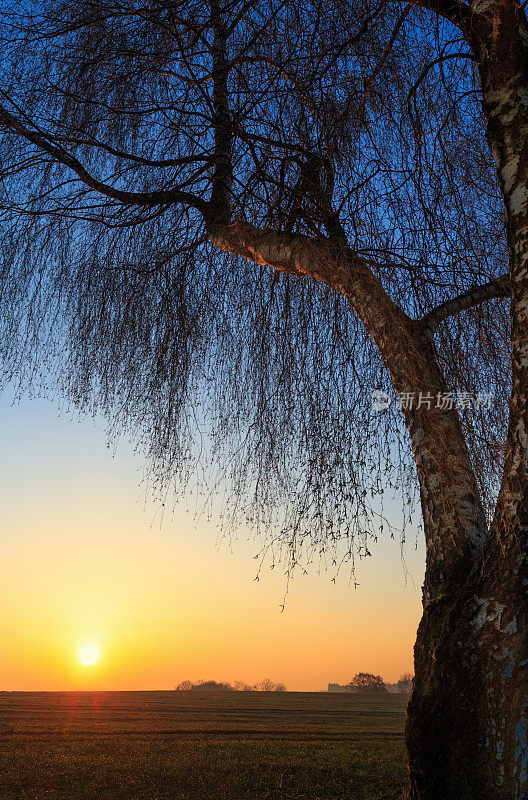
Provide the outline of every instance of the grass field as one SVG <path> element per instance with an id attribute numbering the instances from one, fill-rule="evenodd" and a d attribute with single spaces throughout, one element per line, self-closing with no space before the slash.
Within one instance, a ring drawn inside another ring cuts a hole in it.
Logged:
<path id="1" fill-rule="evenodd" d="M 373 800 L 398 798 L 405 779 L 403 728 L 406 697 L 400 695 L 370 696 L 316 693 L 99 692 L 95 693 L 0 693 L 0 800 L 318 800 Z"/>

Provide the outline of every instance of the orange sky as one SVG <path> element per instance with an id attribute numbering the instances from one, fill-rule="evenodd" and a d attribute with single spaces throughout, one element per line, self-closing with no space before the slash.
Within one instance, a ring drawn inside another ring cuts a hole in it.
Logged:
<path id="1" fill-rule="evenodd" d="M 330 574 L 300 576 L 292 584 L 284 613 L 280 610 L 284 589 L 284 575 L 267 571 L 255 582 L 257 544 L 246 541 L 246 530 L 230 547 L 224 542 L 216 546 L 216 522 L 197 521 L 181 507 L 160 524 L 157 504 L 146 502 L 141 487 L 141 463 L 124 443 L 114 458 L 107 448 L 102 426 L 61 416 L 51 403 L 34 399 L 13 407 L 5 399 L 0 402 L 1 463 L 0 468 L 0 635 L 1 639 L 0 690 L 135 689 L 169 689 L 183 679 L 245 680 L 252 683 L 269 676 L 295 690 L 323 690 L 329 681 L 347 682 L 358 671 L 374 671 L 390 682 L 411 669 L 413 641 L 420 612 L 420 595 L 424 558 L 423 548 L 407 547 L 407 566 L 413 579 L 406 579 L 397 541 L 383 541 L 374 547 L 374 557 L 358 564 L 359 589 L 350 588 L 346 573 L 333 585 Z M 78 648 L 89 642 L 99 645 L 102 659 L 93 667 L 80 666 Z"/>

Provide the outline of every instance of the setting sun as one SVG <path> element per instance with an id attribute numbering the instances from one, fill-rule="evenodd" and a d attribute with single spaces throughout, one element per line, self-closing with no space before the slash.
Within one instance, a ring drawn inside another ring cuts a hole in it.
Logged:
<path id="1" fill-rule="evenodd" d="M 101 655 L 99 646 L 95 644 L 86 644 L 81 646 L 78 652 L 78 657 L 80 662 L 83 666 L 88 667 L 95 665 L 99 660 Z"/>

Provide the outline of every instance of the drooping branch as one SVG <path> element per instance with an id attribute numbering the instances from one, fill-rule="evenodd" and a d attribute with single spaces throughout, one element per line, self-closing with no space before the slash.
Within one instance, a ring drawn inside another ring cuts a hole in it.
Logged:
<path id="1" fill-rule="evenodd" d="M 436 330 L 442 321 L 461 312 L 480 305 L 490 300 L 495 299 L 506 298 L 511 296 L 511 286 L 509 276 L 505 274 L 498 278 L 487 283 L 469 290 L 456 297 L 449 300 L 428 312 L 421 320 L 425 327 L 432 333 Z"/>
<path id="2" fill-rule="evenodd" d="M 211 242 L 219 249 L 240 256 L 260 265 L 301 278 L 310 277 L 323 283 L 358 304 L 357 312 L 371 334 L 375 327 L 374 320 L 369 321 L 372 312 L 380 312 L 379 304 L 383 305 L 383 311 L 408 319 L 402 310 L 389 298 L 366 260 L 356 255 L 342 243 L 336 244 L 325 238 L 314 238 L 298 233 L 288 233 L 268 228 L 259 228 L 247 222 L 235 221 L 229 224 L 217 226 L 210 231 Z"/>
<path id="3" fill-rule="evenodd" d="M 354 253 L 342 240 L 337 242 L 322 237 L 316 238 L 297 233 L 287 233 L 269 228 L 260 228 L 241 220 L 209 228 L 210 240 L 218 249 L 247 259 L 257 264 L 301 278 L 308 277 L 323 283 L 344 296 L 362 322 L 379 349 L 386 362 L 390 362 L 397 349 L 413 350 L 417 342 L 411 344 L 416 323 L 391 299 L 372 270 L 372 263 Z M 388 332 L 390 328 L 399 339 L 399 345 L 389 340 Z M 388 363 L 389 370 L 395 378 L 393 365 Z M 398 367 L 397 383 L 403 377 Z"/>
<path id="4" fill-rule="evenodd" d="M 262 265 L 300 277 L 306 276 L 322 282 L 341 294 L 364 325 L 367 332 L 379 350 L 397 392 L 410 396 L 434 398 L 446 393 L 447 388 L 429 339 L 423 336 L 423 327 L 411 319 L 388 295 L 372 270 L 372 265 L 341 243 L 336 245 L 328 240 L 258 228 L 246 222 L 234 222 L 210 231 L 211 242 L 217 247 Z M 458 582 L 461 572 L 469 569 L 479 555 L 486 533 L 486 522 L 459 417 L 455 409 L 447 410 L 434 405 L 411 406 L 404 411 L 416 458 L 422 493 L 422 501 L 429 534 L 428 549 L 433 565 L 428 571 L 426 598 L 432 598 L 452 581 Z M 450 453 L 449 470 L 444 465 L 446 451 Z"/>
<path id="5" fill-rule="evenodd" d="M 375 81 L 382 70 L 384 65 L 389 57 L 395 42 L 401 29 L 404 24 L 407 17 L 415 4 L 416 3 L 408 3 L 404 8 L 398 19 L 387 44 L 374 70 L 365 82 L 365 86 L 364 93 L 366 98 L 370 92 Z"/>
<path id="6" fill-rule="evenodd" d="M 93 137 L 86 137 L 86 138 L 71 135 L 67 136 L 55 136 L 53 141 L 57 144 L 62 143 L 76 146 L 93 148 L 96 150 L 100 150 L 124 161 L 130 161 L 145 166 L 158 168 L 186 166 L 192 164 L 207 164 L 211 161 L 211 156 L 185 156 L 174 158 L 156 159 L 143 156 L 130 152 L 118 149 L 108 144 Z"/>
<path id="7" fill-rule="evenodd" d="M 195 195 L 175 188 L 142 192 L 135 192 L 119 189 L 96 178 L 90 174 L 77 158 L 54 142 L 52 138 L 34 130 L 28 128 L 4 107 L 0 105 L 0 128 L 6 128 L 13 131 L 42 151 L 50 155 L 58 163 L 71 169 L 86 186 L 104 196 L 127 205 L 134 205 L 150 207 L 183 203 L 198 210 L 203 214 L 207 213 L 208 206 L 206 201 Z"/>

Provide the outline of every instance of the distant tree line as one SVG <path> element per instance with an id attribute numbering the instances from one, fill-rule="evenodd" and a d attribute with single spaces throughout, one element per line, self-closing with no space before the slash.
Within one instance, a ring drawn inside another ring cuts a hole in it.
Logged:
<path id="1" fill-rule="evenodd" d="M 387 691 L 387 687 L 381 675 L 375 675 L 371 673 L 361 672 L 356 674 L 352 680 L 348 685 L 353 689 L 360 692 L 370 692 Z M 409 673 L 403 673 L 396 684 L 398 692 L 403 693 L 410 693 L 413 686 L 413 675 Z"/>
<path id="2" fill-rule="evenodd" d="M 381 675 L 365 672 L 361 672 L 356 674 L 352 680 L 348 683 L 343 685 L 330 683 L 328 686 L 328 691 L 369 693 L 374 692 L 396 692 L 408 694 L 412 691 L 413 685 L 413 675 L 409 673 L 404 673 L 395 684 L 386 684 Z"/>
<path id="3" fill-rule="evenodd" d="M 276 683 L 267 678 L 258 683 L 251 684 L 241 681 L 236 681 L 232 684 L 227 682 L 219 682 L 212 680 L 200 680 L 196 682 L 185 680 L 179 683 L 175 688 L 178 691 L 208 690 L 233 692 L 240 691 L 282 692 L 286 691 L 286 685 L 280 682 Z"/>

